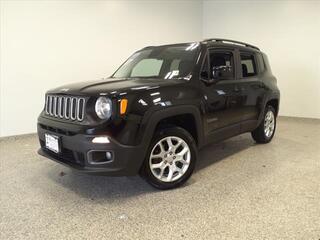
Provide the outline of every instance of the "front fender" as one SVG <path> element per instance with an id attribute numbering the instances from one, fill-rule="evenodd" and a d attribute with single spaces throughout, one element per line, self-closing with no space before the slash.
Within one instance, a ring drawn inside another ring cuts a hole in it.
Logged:
<path id="1" fill-rule="evenodd" d="M 160 121 L 165 119 L 171 117 L 184 114 L 190 114 L 194 117 L 197 133 L 198 144 L 199 146 L 203 146 L 204 141 L 203 124 L 199 109 L 195 106 L 191 105 L 180 105 L 178 106 L 174 106 L 168 107 L 164 109 L 155 111 L 156 112 L 148 112 L 143 118 L 141 124 L 142 128 L 141 129 L 142 134 L 141 135 L 142 137 L 141 142 L 144 143 L 148 143 L 148 146 L 151 140 L 156 129 L 157 125 Z"/>
<path id="2" fill-rule="evenodd" d="M 200 114 L 199 110 L 196 106 L 190 105 L 182 105 L 178 106 L 174 106 L 168 107 L 164 109 L 146 113 L 146 114 L 142 119 L 141 123 L 140 134 L 138 134 L 140 144 L 139 148 L 143 151 L 143 156 L 146 156 L 148 148 L 153 136 L 156 129 L 158 123 L 162 120 L 166 118 L 183 114 L 190 114 L 194 117 L 197 131 L 198 146 L 199 148 L 204 145 L 204 139 L 203 128 Z M 139 165 L 141 168 L 144 159 L 140 159 Z"/>

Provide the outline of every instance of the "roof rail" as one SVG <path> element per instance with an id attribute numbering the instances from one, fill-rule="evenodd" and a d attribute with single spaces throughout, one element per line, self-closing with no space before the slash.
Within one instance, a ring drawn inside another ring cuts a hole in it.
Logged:
<path id="1" fill-rule="evenodd" d="M 255 49 L 260 50 L 259 48 L 253 45 L 246 43 L 238 41 L 228 39 L 214 38 L 211 38 L 203 40 L 207 42 L 210 41 L 221 42 L 234 43 L 239 45 L 243 45 L 247 47 L 250 47 Z"/>

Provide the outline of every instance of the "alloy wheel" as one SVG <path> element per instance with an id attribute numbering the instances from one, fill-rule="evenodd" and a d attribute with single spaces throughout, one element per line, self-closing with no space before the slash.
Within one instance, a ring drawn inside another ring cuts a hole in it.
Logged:
<path id="1" fill-rule="evenodd" d="M 177 180 L 181 178 L 185 174 L 189 167 L 191 159 L 191 152 L 189 147 L 187 143 L 181 138 L 174 136 L 168 136 L 158 141 L 154 146 L 151 152 L 149 160 L 149 164 L 152 174 L 159 180 L 165 182 L 172 182 Z"/>
<path id="2" fill-rule="evenodd" d="M 264 125 L 264 132 L 266 137 L 270 138 L 272 135 L 274 131 L 275 125 L 275 119 L 274 114 L 273 112 L 269 110 L 266 114 L 265 116 Z"/>

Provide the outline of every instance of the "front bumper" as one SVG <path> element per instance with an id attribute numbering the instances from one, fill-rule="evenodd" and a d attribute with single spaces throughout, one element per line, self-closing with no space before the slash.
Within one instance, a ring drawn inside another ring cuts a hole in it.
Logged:
<path id="1" fill-rule="evenodd" d="M 41 147 L 38 152 L 41 155 L 62 164 L 77 170 L 91 174 L 118 176 L 124 176 L 135 175 L 138 173 L 144 158 L 144 150 L 139 146 L 132 146 L 124 145 L 119 143 L 109 136 L 109 143 L 92 143 L 93 138 L 102 135 L 92 135 L 81 132 L 82 133 L 71 133 L 61 128 L 57 128 L 55 122 L 50 120 L 42 119 L 46 121 L 42 121 L 38 121 L 38 135 Z M 93 164 L 90 160 L 92 151 L 108 151 L 112 152 L 112 160 L 106 162 L 101 164 Z M 60 140 L 60 153 L 55 153 L 49 150 L 45 146 L 45 135 L 46 133 L 58 136 Z"/>

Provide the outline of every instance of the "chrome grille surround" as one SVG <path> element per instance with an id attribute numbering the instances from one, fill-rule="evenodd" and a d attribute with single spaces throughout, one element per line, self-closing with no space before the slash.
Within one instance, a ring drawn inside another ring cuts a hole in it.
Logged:
<path id="1" fill-rule="evenodd" d="M 46 97 L 45 108 L 45 114 L 52 117 L 69 120 L 74 121 L 78 121 L 80 122 L 84 120 L 85 111 L 86 99 L 83 97 L 70 96 L 54 95 L 47 95 Z"/>

